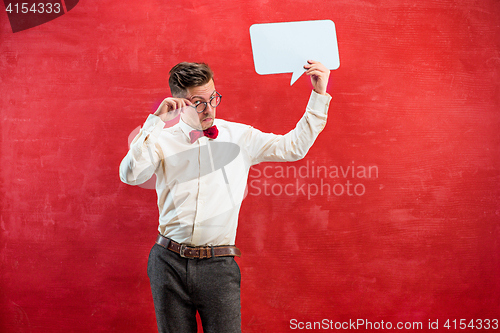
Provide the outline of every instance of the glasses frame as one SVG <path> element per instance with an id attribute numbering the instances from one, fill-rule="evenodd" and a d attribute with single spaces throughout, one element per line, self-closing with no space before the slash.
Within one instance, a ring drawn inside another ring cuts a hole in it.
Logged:
<path id="1" fill-rule="evenodd" d="M 211 103 L 210 104 L 212 108 L 216 108 L 220 104 L 222 97 L 222 96 L 219 92 L 215 91 L 215 95 L 210 98 L 208 102 L 197 101 L 194 103 L 198 103 L 195 105 L 191 105 L 195 110 L 197 113 L 201 113 L 205 111 L 207 107 L 207 104 Z M 215 105 L 212 104 L 212 101 L 217 97 L 219 98 L 219 102 Z M 198 106 L 201 106 L 199 105 L 204 105 L 203 109 L 200 111 L 198 111 Z"/>

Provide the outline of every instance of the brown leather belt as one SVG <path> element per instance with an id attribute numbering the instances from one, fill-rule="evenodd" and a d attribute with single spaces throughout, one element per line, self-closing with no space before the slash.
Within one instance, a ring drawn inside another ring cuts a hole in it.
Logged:
<path id="1" fill-rule="evenodd" d="M 159 234 L 157 237 L 156 242 L 159 245 L 167 249 L 180 255 L 181 257 L 191 259 L 201 259 L 214 257 L 231 256 L 236 256 L 241 257 L 241 252 L 237 247 L 229 245 L 217 246 L 207 246 L 191 247 L 184 244 L 180 244 L 174 241 Z"/>

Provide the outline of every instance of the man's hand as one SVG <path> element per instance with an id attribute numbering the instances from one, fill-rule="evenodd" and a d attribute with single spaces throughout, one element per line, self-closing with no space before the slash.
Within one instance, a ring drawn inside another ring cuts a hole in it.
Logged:
<path id="1" fill-rule="evenodd" d="M 183 108 L 192 104 L 189 100 L 182 98 L 178 98 L 171 97 L 164 99 L 154 114 L 155 115 L 161 118 L 162 121 L 166 122 L 171 120 L 177 117 Z"/>
<path id="2" fill-rule="evenodd" d="M 311 76 L 311 82 L 313 86 L 314 91 L 319 94 L 326 95 L 326 91 L 330 73 L 330 70 L 321 63 L 313 60 L 308 60 L 308 64 L 303 66 L 306 70 L 306 74 Z"/>

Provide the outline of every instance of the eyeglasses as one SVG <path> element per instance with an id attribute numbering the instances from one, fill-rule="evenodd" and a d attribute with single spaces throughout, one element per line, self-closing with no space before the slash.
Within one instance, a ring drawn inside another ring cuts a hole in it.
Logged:
<path id="1" fill-rule="evenodd" d="M 207 104 L 209 104 L 214 108 L 218 106 L 220 104 L 222 96 L 216 91 L 214 96 L 210 98 L 208 102 L 197 101 L 192 104 L 194 105 L 190 105 L 195 108 L 197 113 L 201 113 L 205 111 Z"/>

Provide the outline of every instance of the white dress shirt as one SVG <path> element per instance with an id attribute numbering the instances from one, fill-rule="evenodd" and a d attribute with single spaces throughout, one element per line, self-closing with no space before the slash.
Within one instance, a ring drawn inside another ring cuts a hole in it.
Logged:
<path id="1" fill-rule="evenodd" d="M 148 117 L 141 130 L 132 142 L 129 151 L 120 165 L 120 177 L 123 182 L 132 185 L 142 184 L 156 174 L 156 189 L 158 198 L 159 218 L 159 233 L 177 242 L 192 246 L 213 245 L 234 245 L 235 241 L 240 207 L 244 196 L 250 167 L 261 162 L 276 161 L 295 161 L 304 157 L 326 124 L 328 108 L 332 97 L 318 94 L 312 91 L 305 113 L 294 129 L 285 135 L 278 135 L 262 132 L 250 126 L 218 119 L 214 121 L 219 131 L 218 137 L 213 140 L 203 136 L 191 145 L 189 132 L 194 129 L 182 121 L 170 128 L 164 128 L 165 123 L 158 117 L 152 114 Z"/>

